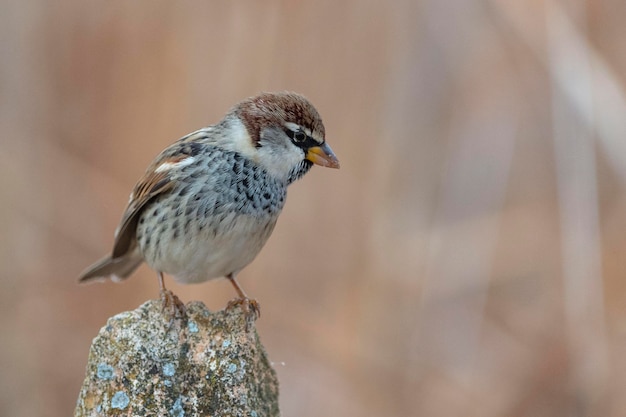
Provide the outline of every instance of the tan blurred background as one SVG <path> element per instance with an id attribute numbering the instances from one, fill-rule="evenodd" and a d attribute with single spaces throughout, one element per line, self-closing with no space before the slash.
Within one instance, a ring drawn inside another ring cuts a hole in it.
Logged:
<path id="1" fill-rule="evenodd" d="M 262 90 L 294 90 L 309 96 L 324 118 L 329 142 L 342 162 L 341 171 L 316 169 L 291 188 L 288 203 L 272 238 L 257 260 L 240 274 L 240 282 L 263 306 L 258 329 L 281 381 L 281 405 L 284 416 L 626 416 L 626 24 L 626 2 L 619 0 L 575 1 L 468 0 L 374 1 L 149 1 L 7 0 L 0 9 L 0 261 L 2 265 L 0 300 L 0 416 L 71 416 L 83 376 L 90 342 L 107 318 L 159 295 L 154 273 L 144 266 L 124 284 L 76 285 L 78 272 L 110 249 L 115 228 L 134 183 L 159 150 L 186 133 L 219 120 L 231 105 Z M 225 280 L 189 287 L 168 283 L 185 301 L 202 300 L 212 309 L 222 308 L 235 293 Z"/>

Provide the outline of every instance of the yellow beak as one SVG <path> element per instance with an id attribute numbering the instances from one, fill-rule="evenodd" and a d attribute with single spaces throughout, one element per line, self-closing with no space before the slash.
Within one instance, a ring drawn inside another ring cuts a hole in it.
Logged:
<path id="1" fill-rule="evenodd" d="M 325 142 L 322 145 L 309 148 L 306 155 L 306 159 L 318 165 L 325 167 L 334 168 L 340 168 L 339 162 L 332 150 Z"/>

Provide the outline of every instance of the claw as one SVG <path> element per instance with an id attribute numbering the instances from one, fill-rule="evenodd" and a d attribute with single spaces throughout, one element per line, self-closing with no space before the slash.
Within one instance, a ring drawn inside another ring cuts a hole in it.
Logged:
<path id="1" fill-rule="evenodd" d="M 241 307 L 244 312 L 246 320 L 246 330 L 249 331 L 252 327 L 253 323 L 260 317 L 261 313 L 260 305 L 256 300 L 245 297 L 231 300 L 227 305 L 227 309 L 238 307 Z"/>
<path id="2" fill-rule="evenodd" d="M 170 321 L 169 322 L 168 328 L 172 328 L 175 321 L 186 321 L 186 308 L 183 302 L 171 291 L 165 288 L 162 272 L 158 271 L 157 274 L 159 280 L 160 290 L 160 297 L 162 304 L 162 313 L 169 312 Z"/>
<path id="3" fill-rule="evenodd" d="M 160 296 L 162 303 L 162 312 L 165 313 L 168 309 L 171 318 L 176 319 L 183 319 L 186 315 L 186 308 L 184 304 L 172 291 L 168 290 L 164 290 L 160 292 Z"/>
<path id="4" fill-rule="evenodd" d="M 246 316 L 247 322 L 246 330 L 250 330 L 251 326 L 260 316 L 260 306 L 258 302 L 254 299 L 250 299 L 246 294 L 238 283 L 235 278 L 235 274 L 231 273 L 226 276 L 229 280 L 237 292 L 239 296 L 237 299 L 231 300 L 228 304 L 227 309 L 236 306 L 242 306 Z"/>

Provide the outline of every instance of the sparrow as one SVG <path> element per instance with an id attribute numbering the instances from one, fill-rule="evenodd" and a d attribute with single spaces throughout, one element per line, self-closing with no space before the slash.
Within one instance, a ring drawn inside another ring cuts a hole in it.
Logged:
<path id="1" fill-rule="evenodd" d="M 224 276 L 232 283 L 239 297 L 230 303 L 245 303 L 259 316 L 259 304 L 248 297 L 236 280 L 236 275 L 256 257 L 272 233 L 286 200 L 287 187 L 308 172 L 314 164 L 331 168 L 339 168 L 338 160 L 325 140 L 325 129 L 317 109 L 303 96 L 291 92 L 262 93 L 244 100 L 233 107 L 217 124 L 200 129 L 181 138 L 162 151 L 149 166 L 134 188 L 115 234 L 112 252 L 88 268 L 80 275 L 79 282 L 111 279 L 115 281 L 126 279 L 144 262 L 157 272 L 163 306 L 174 304 L 177 309 L 184 309 L 184 305 L 164 284 L 164 272 L 180 283 L 192 285 Z"/>

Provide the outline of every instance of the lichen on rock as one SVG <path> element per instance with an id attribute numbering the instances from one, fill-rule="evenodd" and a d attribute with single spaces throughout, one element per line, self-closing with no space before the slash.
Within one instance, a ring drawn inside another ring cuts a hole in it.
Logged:
<path id="1" fill-rule="evenodd" d="M 247 320 L 246 313 L 237 305 L 212 314 L 200 301 L 187 304 L 185 319 L 170 321 L 166 313 L 162 312 L 160 301 L 152 299 L 133 311 L 121 313 L 109 319 L 92 343 L 85 378 L 76 406 L 75 417 L 98 416 L 278 416 L 278 380 L 255 329 Z"/>

